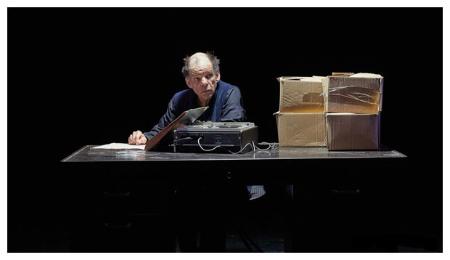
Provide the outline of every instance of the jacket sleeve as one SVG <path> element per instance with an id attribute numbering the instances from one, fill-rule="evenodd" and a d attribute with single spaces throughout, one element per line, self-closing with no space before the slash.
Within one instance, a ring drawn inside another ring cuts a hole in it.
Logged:
<path id="1" fill-rule="evenodd" d="M 245 121 L 246 119 L 246 112 L 244 108 L 240 91 L 238 87 L 232 87 L 225 97 L 222 110 L 221 121 L 225 122 L 228 121 Z"/>
<path id="2" fill-rule="evenodd" d="M 166 113 L 160 118 L 160 119 L 158 123 L 149 131 L 144 133 L 144 134 L 148 140 L 152 138 L 160 132 L 168 125 L 174 120 L 176 119 L 177 115 L 175 96 L 170 100 Z"/>

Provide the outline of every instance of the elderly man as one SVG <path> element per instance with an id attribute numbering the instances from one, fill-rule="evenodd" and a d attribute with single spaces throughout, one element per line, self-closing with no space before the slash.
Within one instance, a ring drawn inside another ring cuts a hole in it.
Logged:
<path id="1" fill-rule="evenodd" d="M 219 59 L 215 56 L 209 53 L 204 53 L 198 52 L 184 59 L 184 65 L 182 69 L 186 84 L 190 88 L 176 93 L 169 102 L 167 112 L 163 115 L 158 124 L 153 127 L 150 131 L 144 133 L 139 130 L 133 132 L 128 139 L 128 144 L 145 144 L 147 140 L 152 138 L 184 111 L 190 109 L 209 105 L 209 109 L 197 120 L 206 121 L 244 121 L 246 117 L 244 109 L 242 105 L 241 94 L 239 88 L 220 80 Z"/>
<path id="2" fill-rule="evenodd" d="M 198 120 L 205 121 L 246 121 L 245 111 L 242 104 L 241 94 L 238 87 L 220 80 L 219 59 L 212 54 L 198 52 L 184 59 L 184 65 L 182 70 L 188 89 L 177 92 L 170 101 L 166 112 L 155 126 L 149 131 L 144 133 L 138 130 L 133 132 L 128 139 L 128 144 L 144 144 L 150 139 L 155 136 L 171 122 L 184 111 L 198 107 L 209 106 L 209 109 L 204 112 Z M 248 193 L 243 186 L 229 188 L 222 185 L 200 184 L 178 184 L 174 191 L 175 195 L 173 219 L 177 232 L 180 250 L 185 252 L 196 251 L 206 252 L 210 251 L 220 252 L 225 250 L 225 226 L 227 222 L 225 217 L 226 211 L 226 205 L 236 205 L 248 199 Z"/>

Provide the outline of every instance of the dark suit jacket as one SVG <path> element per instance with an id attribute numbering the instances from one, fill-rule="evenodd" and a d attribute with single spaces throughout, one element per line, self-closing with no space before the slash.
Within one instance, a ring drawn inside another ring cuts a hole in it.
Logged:
<path id="1" fill-rule="evenodd" d="M 206 110 L 198 120 L 203 121 L 213 121 L 217 122 L 224 121 L 245 121 L 246 119 L 245 111 L 243 107 L 241 95 L 239 88 L 235 86 L 222 81 L 218 81 L 215 93 L 211 99 L 208 110 Z M 199 107 L 197 96 L 191 88 L 177 92 L 170 101 L 166 112 L 155 126 L 150 131 L 143 133 L 149 140 L 158 133 L 184 111 Z"/>

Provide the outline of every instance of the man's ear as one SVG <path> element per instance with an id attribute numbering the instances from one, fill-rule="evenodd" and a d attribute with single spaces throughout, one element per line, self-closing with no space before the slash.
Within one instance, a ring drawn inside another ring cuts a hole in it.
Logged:
<path id="1" fill-rule="evenodd" d="M 220 73 L 218 73 L 217 76 L 217 81 L 221 80 L 220 79 Z"/>
<path id="2" fill-rule="evenodd" d="M 185 76 L 185 81 L 187 86 L 192 89 L 191 85 L 190 84 L 190 79 L 188 75 L 186 78 Z"/>

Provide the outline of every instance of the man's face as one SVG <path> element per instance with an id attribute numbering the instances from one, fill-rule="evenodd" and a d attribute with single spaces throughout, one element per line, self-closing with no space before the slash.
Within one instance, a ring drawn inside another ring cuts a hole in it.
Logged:
<path id="1" fill-rule="evenodd" d="M 189 76 L 185 78 L 187 86 L 192 89 L 196 94 L 201 102 L 208 102 L 214 94 L 216 89 L 217 83 L 220 79 L 220 74 L 214 74 L 211 62 L 209 60 L 207 61 L 198 63 L 192 66 L 191 65 Z"/>

